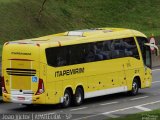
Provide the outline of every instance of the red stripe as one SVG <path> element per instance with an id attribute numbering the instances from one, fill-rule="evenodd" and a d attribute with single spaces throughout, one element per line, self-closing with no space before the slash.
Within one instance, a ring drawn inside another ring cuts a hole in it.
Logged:
<path id="1" fill-rule="evenodd" d="M 35 60 L 23 59 L 10 59 L 8 60 L 12 60 L 23 61 L 33 61 Z"/>

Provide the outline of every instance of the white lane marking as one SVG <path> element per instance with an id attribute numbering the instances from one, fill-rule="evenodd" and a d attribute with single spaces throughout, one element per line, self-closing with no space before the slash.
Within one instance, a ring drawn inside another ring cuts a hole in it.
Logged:
<path id="1" fill-rule="evenodd" d="M 93 115 L 83 117 L 74 119 L 72 120 L 78 120 L 85 119 L 93 117 L 102 115 L 106 115 L 111 114 L 115 112 L 122 111 L 133 108 L 133 105 L 132 107 L 124 108 L 123 109 L 119 109 L 112 111 L 101 113 Z"/>
<path id="2" fill-rule="evenodd" d="M 73 119 L 74 120 L 79 120 L 93 117 L 103 115 L 111 114 L 115 112 L 127 110 L 135 107 L 138 106 L 152 105 L 153 104 L 160 103 L 160 99 L 159 101 L 156 101 L 143 104 L 138 105 L 125 108 L 119 109 L 113 111 L 109 111 L 107 112 L 101 113 L 94 115 L 87 116 L 79 118 Z"/>
<path id="3" fill-rule="evenodd" d="M 112 118 L 119 118 L 121 116 L 114 115 L 112 114 L 108 114 L 104 116 L 106 116 Z"/>
<path id="4" fill-rule="evenodd" d="M 160 70 L 160 69 L 155 69 L 153 71 L 152 69 L 152 73 L 154 71 L 156 71 Z"/>
<path id="5" fill-rule="evenodd" d="M 75 111 L 85 109 L 89 107 L 82 107 L 80 108 L 72 109 L 69 111 Z"/>
<path id="6" fill-rule="evenodd" d="M 160 103 L 160 99 L 159 101 L 156 101 L 152 102 L 139 105 L 136 106 L 142 106 L 149 105 L 153 104 Z"/>
<path id="7" fill-rule="evenodd" d="M 144 97 L 139 97 L 131 99 L 130 98 L 131 101 L 136 100 L 143 99 L 148 97 L 150 96 L 142 96 Z"/>
<path id="8" fill-rule="evenodd" d="M 99 104 L 103 106 L 105 105 L 109 105 L 119 103 L 117 102 L 109 102 L 111 103 L 107 103 Z"/>
<path id="9" fill-rule="evenodd" d="M 107 115 L 105 114 L 110 114 L 115 112 L 127 110 L 133 108 L 133 106 L 125 108 L 124 108 L 111 111 L 102 113 L 100 114 Z"/>
<path id="10" fill-rule="evenodd" d="M 154 84 L 155 83 L 159 83 L 160 81 L 153 81 L 152 83 Z"/>
<path id="11" fill-rule="evenodd" d="M 136 108 L 143 111 L 151 111 L 151 109 L 145 107 L 139 106 L 135 106 L 135 108 Z"/>

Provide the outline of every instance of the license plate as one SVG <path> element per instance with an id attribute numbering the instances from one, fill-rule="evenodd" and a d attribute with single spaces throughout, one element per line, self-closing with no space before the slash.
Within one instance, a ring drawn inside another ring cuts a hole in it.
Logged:
<path id="1" fill-rule="evenodd" d="M 20 100 L 25 100 L 25 97 L 17 97 L 19 101 Z"/>

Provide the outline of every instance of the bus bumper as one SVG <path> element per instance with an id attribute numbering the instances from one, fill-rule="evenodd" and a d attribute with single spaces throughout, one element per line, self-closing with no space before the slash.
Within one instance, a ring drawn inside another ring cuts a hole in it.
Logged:
<path id="1" fill-rule="evenodd" d="M 28 104 L 32 104 L 32 96 L 16 95 L 11 95 L 11 102 L 15 103 Z"/>
<path id="2" fill-rule="evenodd" d="M 2 93 L 2 98 L 4 102 L 11 102 L 10 99 L 10 94 L 4 93 Z"/>
<path id="3" fill-rule="evenodd" d="M 43 94 L 39 95 L 14 95 L 3 93 L 3 101 L 6 102 L 18 103 L 23 104 L 45 104 L 45 96 Z"/>

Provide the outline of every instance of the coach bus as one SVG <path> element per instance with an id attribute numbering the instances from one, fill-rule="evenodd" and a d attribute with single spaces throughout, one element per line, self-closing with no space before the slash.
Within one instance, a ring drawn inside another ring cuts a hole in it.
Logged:
<path id="1" fill-rule="evenodd" d="M 149 44 L 146 36 L 140 32 L 135 30 L 120 28 L 97 28 L 93 29 L 89 29 L 72 31 L 31 39 L 22 40 L 6 42 L 3 47 L 2 64 L 2 81 L 3 101 L 8 102 L 19 103 L 28 105 L 37 104 L 56 104 L 61 103 L 65 108 L 72 104 L 77 105 L 81 105 L 84 99 L 105 95 L 123 92 L 128 92 L 132 95 L 136 95 L 140 89 L 151 87 L 152 80 L 151 65 L 151 59 L 150 44 Z"/>

